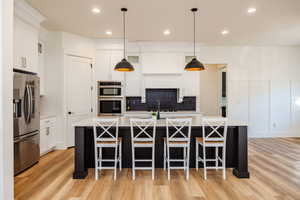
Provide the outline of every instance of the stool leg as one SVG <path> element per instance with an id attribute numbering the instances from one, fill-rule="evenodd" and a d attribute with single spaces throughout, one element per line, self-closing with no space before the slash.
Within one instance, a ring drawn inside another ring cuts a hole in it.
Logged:
<path id="1" fill-rule="evenodd" d="M 222 151 L 223 149 L 222 156 L 222 160 L 223 174 L 223 178 L 225 181 L 226 177 L 226 164 L 225 166 L 226 160 L 226 153 L 225 146 L 223 146 L 223 147 Z"/>
<path id="2" fill-rule="evenodd" d="M 95 179 L 98 180 L 98 147 L 96 147 L 95 150 Z"/>
<path id="3" fill-rule="evenodd" d="M 100 147 L 99 150 L 99 167 L 100 175 L 101 177 L 102 165 L 102 147 Z"/>
<path id="4" fill-rule="evenodd" d="M 166 150 L 167 152 L 166 148 L 166 144 L 164 140 L 164 153 L 163 164 L 164 172 L 166 169 Z"/>
<path id="5" fill-rule="evenodd" d="M 196 140 L 196 160 L 195 158 L 196 162 L 196 170 L 198 171 L 199 166 L 198 168 L 199 163 L 199 159 L 198 161 L 199 157 L 199 146 L 197 145 L 199 145 Z"/>
<path id="6" fill-rule="evenodd" d="M 114 169 L 114 180 L 116 180 L 117 172 L 118 157 L 118 144 L 116 144 L 115 147 L 115 154 Z"/>
<path id="7" fill-rule="evenodd" d="M 186 166 L 187 168 L 186 157 L 186 147 L 183 147 L 183 155 L 184 165 L 184 169 L 185 173 L 187 170 Z"/>
<path id="8" fill-rule="evenodd" d="M 168 180 L 170 180 L 170 148 L 167 144 L 167 158 L 168 172 Z"/>
<path id="9" fill-rule="evenodd" d="M 120 142 L 119 145 L 119 171 L 121 171 L 122 167 L 122 142 Z"/>
<path id="10" fill-rule="evenodd" d="M 187 158 L 186 163 L 187 161 L 186 165 L 187 169 L 186 168 L 187 172 L 186 179 L 189 180 L 189 167 L 190 153 L 190 147 L 189 149 L 190 143 L 187 148 Z"/>
<path id="11" fill-rule="evenodd" d="M 132 177 L 134 181 L 135 179 L 135 155 L 133 154 L 135 154 L 134 150 L 134 146 L 132 149 Z"/>
<path id="12" fill-rule="evenodd" d="M 217 171 L 218 169 L 218 147 L 215 147 L 215 165 Z"/>
<path id="13" fill-rule="evenodd" d="M 206 148 L 204 144 L 203 145 L 203 159 L 204 173 L 204 179 L 206 180 L 207 179 L 207 175 L 206 162 Z"/>
<path id="14" fill-rule="evenodd" d="M 153 145 L 152 148 L 152 180 L 154 180 L 155 176 L 155 145 Z"/>

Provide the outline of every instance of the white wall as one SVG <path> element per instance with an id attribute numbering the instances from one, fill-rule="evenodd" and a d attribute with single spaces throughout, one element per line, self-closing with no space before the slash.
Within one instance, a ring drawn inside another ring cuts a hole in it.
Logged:
<path id="1" fill-rule="evenodd" d="M 12 109 L 13 79 L 13 73 L 12 71 L 13 61 L 13 0 L 2 0 L 0 3 L 0 70 L 0 113 L 0 199 L 7 200 L 13 199 L 13 132 L 13 113 Z"/>

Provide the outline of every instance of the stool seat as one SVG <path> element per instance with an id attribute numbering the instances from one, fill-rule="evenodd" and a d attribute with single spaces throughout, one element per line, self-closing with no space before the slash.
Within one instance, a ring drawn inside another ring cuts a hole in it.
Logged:
<path id="1" fill-rule="evenodd" d="M 116 142 L 116 140 L 106 140 L 108 141 L 103 140 L 101 141 L 97 141 L 97 144 L 115 144 Z M 117 143 L 118 143 L 122 142 L 122 138 L 120 137 L 118 137 Z"/>
<path id="2" fill-rule="evenodd" d="M 134 144 L 153 144 L 153 142 L 151 141 L 134 141 Z"/>
<path id="3" fill-rule="evenodd" d="M 213 138 L 209 138 L 212 140 L 206 141 L 205 142 L 205 143 L 210 144 L 224 144 L 224 141 L 216 140 L 218 139 L 214 140 Z M 200 143 L 204 143 L 204 138 L 202 137 L 196 137 L 196 142 Z"/>
<path id="4" fill-rule="evenodd" d="M 169 145 L 173 145 L 171 144 L 178 145 L 188 145 L 188 141 L 171 141 L 173 140 L 169 141 Z M 165 143 L 167 143 L 167 138 L 163 137 L 165 138 L 163 138 Z"/>

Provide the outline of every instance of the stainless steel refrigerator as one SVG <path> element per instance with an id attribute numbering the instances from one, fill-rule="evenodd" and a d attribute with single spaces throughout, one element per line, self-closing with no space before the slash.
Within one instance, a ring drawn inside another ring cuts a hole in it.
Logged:
<path id="1" fill-rule="evenodd" d="M 40 120 L 40 111 L 39 107 L 40 93 L 40 84 L 39 77 L 35 74 L 27 72 L 23 72 L 18 70 L 14 70 L 13 98 L 14 137 L 14 173 L 15 175 L 21 172 L 30 167 L 39 161 L 40 153 L 39 141 Z"/>

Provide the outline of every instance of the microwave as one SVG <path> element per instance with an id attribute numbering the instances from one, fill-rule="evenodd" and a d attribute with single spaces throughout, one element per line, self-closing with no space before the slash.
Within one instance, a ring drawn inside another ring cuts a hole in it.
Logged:
<path id="1" fill-rule="evenodd" d="M 121 115 L 122 113 L 122 106 L 123 100 L 119 99 L 100 99 L 98 103 L 98 114 L 101 115 Z"/>
<path id="2" fill-rule="evenodd" d="M 99 97 L 121 97 L 122 95 L 122 86 L 121 82 L 111 81 L 101 81 L 97 84 L 99 84 Z"/>
<path id="3" fill-rule="evenodd" d="M 102 97 L 109 96 L 122 96 L 122 88 L 120 87 L 100 87 L 99 90 L 99 94 L 100 98 L 102 95 Z"/>

